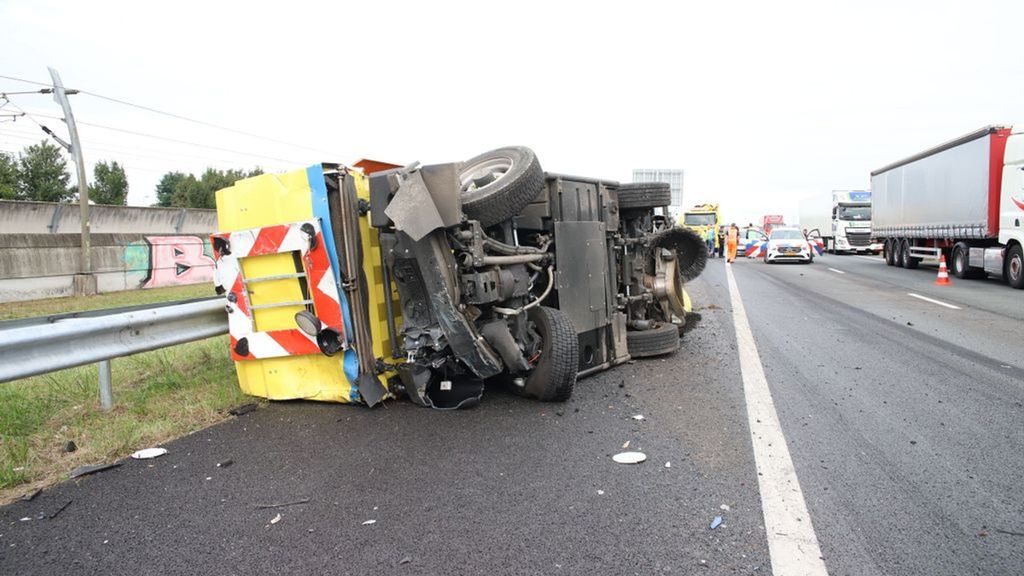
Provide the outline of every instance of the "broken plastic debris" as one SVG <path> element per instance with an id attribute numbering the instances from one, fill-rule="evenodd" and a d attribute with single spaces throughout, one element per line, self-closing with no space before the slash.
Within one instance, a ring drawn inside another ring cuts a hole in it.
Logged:
<path id="1" fill-rule="evenodd" d="M 597 494 L 600 495 L 604 495 L 604 491 L 602 490 L 597 490 Z"/>
<path id="2" fill-rule="evenodd" d="M 671 462 L 666 462 L 664 466 L 666 468 L 671 468 Z"/>
<path id="3" fill-rule="evenodd" d="M 150 459 L 158 457 L 168 453 L 167 448 L 147 448 L 135 452 L 130 456 L 134 459 Z"/>
<path id="4" fill-rule="evenodd" d="M 367 520 L 363 522 L 362 521 L 362 525 L 371 525 L 376 523 L 376 520 L 372 519 L 371 520 Z"/>
<path id="5" fill-rule="evenodd" d="M 713 520 L 710 525 L 710 529 L 713 530 L 720 526 L 722 522 L 722 517 L 720 516 L 716 516 Z"/>
<path id="6" fill-rule="evenodd" d="M 279 522 L 281 519 L 281 514 L 277 514 L 270 522 L 271 524 L 275 524 Z"/>
<path id="7" fill-rule="evenodd" d="M 236 416 L 240 416 L 250 412 L 257 409 L 257 403 L 249 403 L 238 406 L 232 408 L 228 410 L 228 414 Z"/>
<path id="8" fill-rule="evenodd" d="M 641 452 L 622 452 L 613 456 L 613 460 L 617 463 L 624 464 L 637 464 L 646 460 L 646 455 Z"/>
<path id="9" fill-rule="evenodd" d="M 78 467 L 72 470 L 68 477 L 72 479 L 82 476 L 102 471 L 120 466 L 120 463 L 110 463 L 106 464 L 87 465 Z"/>
<path id="10" fill-rule="evenodd" d="M 630 441 L 626 441 L 622 446 L 623 449 L 625 449 L 629 447 L 630 443 Z"/>
<path id="11" fill-rule="evenodd" d="M 730 506 L 726 504 L 722 504 L 720 507 L 721 510 L 726 511 L 730 511 Z"/>
<path id="12" fill-rule="evenodd" d="M 637 421 L 641 421 L 645 420 L 645 418 L 642 414 L 639 414 L 632 416 L 632 419 Z"/>

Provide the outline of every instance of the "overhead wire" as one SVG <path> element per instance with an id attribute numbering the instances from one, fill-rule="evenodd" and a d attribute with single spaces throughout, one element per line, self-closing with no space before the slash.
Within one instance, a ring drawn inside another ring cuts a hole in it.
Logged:
<path id="1" fill-rule="evenodd" d="M 79 89 L 78 93 L 156 114 L 224 131 L 288 146 L 316 152 L 330 156 L 334 156 L 334 153 L 317 148 L 265 136 L 198 119 L 192 118 L 182 115 L 157 109 L 149 106 L 138 104 L 121 99 L 86 90 Z M 54 87 L 50 84 L 44 83 L 4 75 L 0 75 L 1 78 L 43 86 Z"/>

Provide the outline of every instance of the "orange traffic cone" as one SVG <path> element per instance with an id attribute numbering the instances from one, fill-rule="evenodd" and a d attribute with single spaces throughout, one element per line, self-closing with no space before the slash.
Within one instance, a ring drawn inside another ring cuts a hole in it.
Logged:
<path id="1" fill-rule="evenodd" d="M 935 285 L 946 286 L 952 284 L 949 278 L 948 271 L 944 254 L 940 254 L 940 259 L 937 280 L 936 278 Z"/>

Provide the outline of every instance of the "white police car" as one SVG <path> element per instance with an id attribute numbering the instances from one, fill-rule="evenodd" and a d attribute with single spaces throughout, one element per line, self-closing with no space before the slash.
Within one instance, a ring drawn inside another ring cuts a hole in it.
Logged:
<path id="1" fill-rule="evenodd" d="M 779 227 L 772 230 L 765 248 L 763 258 L 765 263 L 772 263 L 782 261 L 794 261 L 804 263 L 813 263 L 814 256 L 813 251 L 808 241 L 799 229 L 788 227 Z"/>

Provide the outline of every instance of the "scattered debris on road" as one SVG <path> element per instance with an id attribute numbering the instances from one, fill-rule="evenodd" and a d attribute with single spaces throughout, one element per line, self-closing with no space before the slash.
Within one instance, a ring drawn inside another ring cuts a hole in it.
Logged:
<path id="1" fill-rule="evenodd" d="M 135 452 L 130 456 L 134 459 L 151 459 L 159 457 L 168 453 L 167 448 L 147 448 Z"/>
<path id="2" fill-rule="evenodd" d="M 622 446 L 623 449 L 627 449 L 629 447 L 630 443 L 630 441 L 626 441 Z"/>
<path id="3" fill-rule="evenodd" d="M 725 504 L 720 505 L 720 509 L 727 512 L 731 510 L 729 505 Z"/>
<path id="4" fill-rule="evenodd" d="M 717 528 L 721 525 L 723 520 L 721 516 L 715 516 L 710 525 L 710 529 L 713 530 Z"/>
<path id="5" fill-rule="evenodd" d="M 671 468 L 671 462 L 666 462 L 664 466 L 666 468 Z"/>
<path id="6" fill-rule="evenodd" d="M 645 420 L 645 418 L 642 414 L 639 414 L 632 416 L 632 419 L 636 421 L 641 421 Z"/>
<path id="7" fill-rule="evenodd" d="M 295 505 L 304 504 L 310 502 L 310 498 L 303 498 L 298 500 L 294 501 L 280 503 L 260 504 L 256 505 L 256 509 L 270 509 L 275 508 L 286 507 Z"/>
<path id="8" fill-rule="evenodd" d="M 49 519 L 54 519 L 62 512 L 74 501 L 68 500 L 66 503 L 59 507 L 59 508 L 49 515 Z"/>
<path id="9" fill-rule="evenodd" d="M 408 564 L 412 562 L 412 561 L 411 557 L 407 556 L 401 559 L 398 564 L 401 565 Z"/>
<path id="10" fill-rule="evenodd" d="M 218 463 L 215 465 L 219 468 L 225 468 L 230 466 L 233 464 L 233 460 L 229 459 Z"/>
<path id="11" fill-rule="evenodd" d="M 599 489 L 598 491 L 597 489 L 597 494 L 600 495 L 604 495 L 605 492 L 604 491 Z"/>
<path id="12" fill-rule="evenodd" d="M 363 522 L 362 523 L 363 526 L 370 525 L 372 525 L 376 523 L 376 521 L 375 519 L 371 519 Z"/>
<path id="13" fill-rule="evenodd" d="M 997 528 L 993 530 L 998 533 L 1015 536 L 1024 536 L 1024 532 L 1019 532 L 1011 531 Z"/>
<path id="14" fill-rule="evenodd" d="M 256 410 L 258 404 L 254 403 L 249 403 L 241 405 L 229 409 L 228 412 L 231 415 L 236 416 L 240 416 Z"/>
<path id="15" fill-rule="evenodd" d="M 638 464 L 646 460 L 646 455 L 641 452 L 622 452 L 613 456 L 613 460 L 617 463 L 624 464 Z"/>
<path id="16" fill-rule="evenodd" d="M 270 524 L 274 524 L 278 523 L 281 519 L 282 518 L 280 513 L 278 513 L 275 517 L 270 520 Z"/>
<path id="17" fill-rule="evenodd" d="M 118 467 L 122 464 L 116 462 L 115 463 L 111 463 L 80 466 L 72 470 L 69 475 L 69 478 L 72 479 L 102 471 Z"/>

